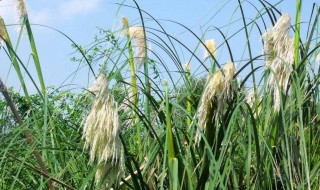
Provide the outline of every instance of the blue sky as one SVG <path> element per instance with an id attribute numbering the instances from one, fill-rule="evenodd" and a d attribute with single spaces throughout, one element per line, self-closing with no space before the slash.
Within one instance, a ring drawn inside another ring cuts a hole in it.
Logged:
<path id="1" fill-rule="evenodd" d="M 55 28 L 63 32 L 73 39 L 77 44 L 84 46 L 93 41 L 94 35 L 98 33 L 97 27 L 108 29 L 118 29 L 121 17 L 125 16 L 129 19 L 131 23 L 139 23 L 139 14 L 135 9 L 124 7 L 116 14 L 119 6 L 114 3 L 122 1 L 96 0 L 48 0 L 42 1 L 30 0 L 26 0 L 31 23 L 42 24 Z M 221 29 L 228 35 L 242 26 L 240 11 L 236 10 L 237 6 L 237 0 L 224 1 L 220 0 L 153 0 L 138 0 L 139 6 L 160 21 L 170 34 L 176 37 L 192 49 L 196 48 L 197 42 L 185 29 L 165 20 L 173 20 L 183 24 L 191 29 L 199 36 L 206 31 L 204 39 L 215 38 L 218 44 L 222 43 L 222 38 L 211 26 L 219 27 L 228 25 L 230 21 L 235 21 L 228 30 L 227 26 Z M 38 49 L 46 84 L 48 86 L 53 85 L 60 86 L 67 77 L 76 70 L 78 65 L 70 61 L 74 51 L 71 47 L 71 42 L 56 32 L 46 28 L 38 26 L 33 26 L 33 30 Z M 5 80 L 8 86 L 20 86 L 12 69 L 9 73 L 10 61 L 4 57 L 7 55 L 1 49 L 0 54 L 0 77 Z M 14 24 L 16 20 L 15 15 L 14 0 L 2 0 L 0 3 L 0 14 L 4 19 L 7 25 Z M 232 46 L 237 60 L 249 58 L 245 51 L 245 41 L 243 32 L 231 40 Z M 71 83 L 76 85 L 77 88 L 86 87 L 88 82 L 93 79 L 87 77 L 87 67 L 78 73 L 73 80 L 67 80 L 67 84 Z M 18 53 L 25 64 L 27 64 L 30 54 L 26 36 L 24 36 L 18 49 Z M 289 12 L 292 16 L 292 23 L 294 20 L 295 0 L 284 0 L 278 8 L 283 12 Z M 312 4 L 316 0 L 305 0 L 303 6 L 302 21 L 308 21 Z M 230 59 L 224 46 L 218 54 L 218 58 L 221 63 L 227 63 Z M 245 12 L 247 18 L 253 19 L 257 12 L 247 4 Z M 16 42 L 17 37 L 16 26 L 8 26 L 13 41 Z M 258 32 L 252 32 L 252 38 L 256 39 L 258 44 L 260 38 Z M 262 52 L 262 48 L 258 46 L 254 49 L 254 53 L 258 55 Z M 188 60 L 190 56 L 181 52 L 184 61 Z M 27 81 L 29 89 L 34 93 L 34 88 L 31 83 Z M 145 22 L 148 27 L 156 27 L 153 22 Z M 36 74 L 31 63 L 29 68 L 34 77 Z M 131 0 L 124 2 L 129 5 L 134 5 Z M 198 63 L 195 61 L 193 68 L 196 68 Z M 238 62 L 236 67 L 240 67 L 242 62 Z M 270 0 L 269 3 L 276 3 L 276 0 Z M 271 26 L 269 21 L 266 26 Z"/>

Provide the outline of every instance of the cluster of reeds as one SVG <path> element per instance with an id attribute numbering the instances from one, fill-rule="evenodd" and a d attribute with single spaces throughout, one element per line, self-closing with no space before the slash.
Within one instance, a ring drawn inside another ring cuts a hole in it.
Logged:
<path id="1" fill-rule="evenodd" d="M 35 80 L 17 53 L 17 48 L 13 47 L 5 22 L 0 18 L 1 51 L 6 51 L 24 92 L 17 93 L 12 90 L 2 90 L 5 99 L 0 99 L 0 124 L 6 127 L 1 137 L 1 165 L 0 189 L 55 189 L 59 188 L 78 189 L 319 189 L 320 182 L 319 74 L 319 23 L 320 7 L 314 4 L 306 34 L 306 41 L 302 37 L 305 28 L 300 26 L 301 1 L 297 0 L 296 21 L 292 22 L 289 14 L 280 12 L 276 6 L 265 0 L 249 4 L 260 8 L 255 19 L 250 20 L 244 11 L 247 4 L 237 1 L 243 26 L 233 34 L 222 33 L 223 28 L 215 28 L 222 37 L 206 40 L 207 32 L 198 37 L 195 32 L 181 24 L 176 24 L 191 34 L 198 43 L 196 47 L 188 47 L 181 39 L 169 34 L 160 22 L 144 11 L 133 1 L 141 22 L 132 25 L 127 18 L 123 17 L 117 31 L 110 30 L 97 40 L 94 46 L 84 51 L 74 44 L 83 58 L 78 61 L 86 64 L 94 83 L 82 93 L 46 89 L 24 0 L 19 0 L 17 4 L 19 11 L 20 34 L 25 33 L 31 48 L 31 53 L 38 77 L 40 89 L 34 81 L 38 94 L 30 95 L 25 83 L 25 76 Z M 233 48 L 238 48 L 240 44 L 232 45 L 232 38 L 246 38 L 244 54 L 248 59 L 240 59 Z M 222 62 L 217 55 L 223 52 L 224 45 L 231 61 Z M 250 31 L 261 33 L 261 40 L 250 37 Z M 263 48 L 263 53 L 255 54 L 252 48 Z M 0 89 L 6 89 L 4 83 L 0 80 Z M 133 7 L 122 4 L 121 9 Z M 144 22 L 144 18 L 150 18 L 149 22 Z M 266 27 L 269 19 L 271 27 Z M 259 27 L 262 21 L 264 28 Z M 101 46 L 102 41 L 108 44 Z M 203 47 L 200 53 L 198 47 Z"/>

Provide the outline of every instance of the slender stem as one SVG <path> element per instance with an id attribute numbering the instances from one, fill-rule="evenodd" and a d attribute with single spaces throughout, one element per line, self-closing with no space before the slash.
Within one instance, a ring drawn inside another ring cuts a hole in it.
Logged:
<path id="1" fill-rule="evenodd" d="M 132 39 L 130 35 L 129 26 L 129 25 L 128 21 L 124 22 L 123 21 L 126 30 L 126 34 L 128 41 L 129 60 L 130 69 L 131 73 L 131 79 L 133 102 L 135 108 L 138 108 L 138 94 L 136 78 L 135 67 L 134 61 L 133 50 L 131 41 Z M 142 152 L 141 133 L 141 131 L 139 121 L 139 117 L 136 113 L 135 115 L 135 122 L 137 129 L 137 134 L 136 134 L 138 142 L 138 148 L 139 152 Z M 142 157 L 141 155 L 141 157 L 140 160 Z M 130 96 L 129 98 L 131 98 Z"/>
<path id="2" fill-rule="evenodd" d="M 144 68 L 145 81 L 146 87 L 146 93 L 145 108 L 146 116 L 149 120 L 150 118 L 150 104 L 149 100 L 148 95 L 150 95 L 151 90 L 150 90 L 151 88 L 149 78 L 149 73 L 148 69 L 147 58 L 145 59 Z"/>
<path id="3" fill-rule="evenodd" d="M 5 26 L 4 20 L 1 17 L 0 20 L 0 24 L 4 31 L 4 33 L 2 37 L 1 37 L 5 43 L 9 52 L 11 59 L 13 65 L 16 71 L 17 75 L 19 79 L 23 90 L 27 100 L 29 104 L 28 106 L 31 106 L 30 101 L 30 97 L 26 87 L 25 82 L 22 75 L 18 61 L 14 52 L 16 50 L 14 50 L 10 39 L 9 34 L 6 27 Z"/>
<path id="4" fill-rule="evenodd" d="M 173 138 L 172 128 L 171 117 L 171 110 L 169 101 L 169 97 L 168 82 L 166 81 L 164 82 L 165 88 L 165 93 L 166 111 L 166 115 L 167 133 L 166 137 L 168 152 L 168 156 L 169 172 L 170 186 L 170 190 L 175 189 L 177 189 L 177 183 L 176 181 L 177 177 L 176 173 L 177 173 L 175 166 L 176 165 L 177 167 L 177 160 L 175 157 L 174 145 Z"/>
<path id="5" fill-rule="evenodd" d="M 216 63 L 214 59 L 212 59 L 211 68 L 211 73 L 215 73 L 216 69 L 215 70 Z"/>
<path id="6" fill-rule="evenodd" d="M 252 52 L 251 51 L 251 46 L 249 38 L 249 34 L 248 31 L 245 17 L 242 5 L 243 4 L 239 1 L 241 0 L 238 0 L 239 5 L 242 17 L 244 27 L 246 36 L 246 39 L 248 47 L 249 56 L 250 60 L 253 60 Z M 252 74 L 253 84 L 256 84 L 255 83 L 255 76 L 254 71 Z M 254 69 L 253 65 L 253 61 L 250 63 L 251 69 L 252 72 Z M 256 86 L 254 85 L 253 88 L 254 86 L 254 90 L 256 90 Z"/>
<path id="7" fill-rule="evenodd" d="M 74 190 L 76 190 L 76 188 L 74 188 L 71 186 L 62 181 L 55 178 L 51 177 L 46 173 L 38 169 L 30 164 L 23 162 L 23 161 L 12 154 L 7 152 L 6 155 L 7 155 L 17 161 L 22 163 L 28 167 L 29 168 L 35 171 L 41 175 L 52 180 L 53 181 L 54 181 L 69 189 Z"/>
<path id="8" fill-rule="evenodd" d="M 168 83 L 166 81 L 165 84 L 165 91 L 166 109 L 166 115 L 167 129 L 168 147 L 168 154 L 169 160 L 174 158 L 175 156 L 173 142 L 172 128 L 171 119 L 171 111 L 169 101 Z"/>
<path id="9" fill-rule="evenodd" d="M 149 78 L 148 62 L 147 45 L 146 33 L 144 21 L 143 17 L 142 12 L 136 0 L 133 0 L 135 4 L 136 5 L 139 12 L 142 25 L 144 36 L 144 43 L 145 45 L 144 50 L 145 56 L 143 62 L 144 60 L 144 73 L 145 77 L 146 93 L 145 106 L 146 118 L 150 120 L 150 106 L 149 97 L 147 96 L 151 95 L 151 88 Z"/>
<path id="10" fill-rule="evenodd" d="M 295 27 L 296 25 L 295 30 L 295 53 L 294 57 L 295 65 L 295 69 L 298 69 L 299 65 L 299 47 L 300 31 L 300 20 L 302 0 L 296 0 L 296 16 Z"/>
<path id="11" fill-rule="evenodd" d="M 14 115 L 20 126 L 23 126 L 23 121 L 18 112 L 14 104 L 7 91 L 8 90 L 0 78 L 0 89 L 8 104 L 11 110 Z M 49 173 L 46 168 L 44 162 L 43 162 L 38 150 L 36 149 L 38 148 L 34 147 L 33 153 L 36 158 L 37 161 L 42 170 L 45 174 L 49 175 Z M 27 130 L 24 130 L 23 133 L 31 147 L 34 146 L 34 143 L 30 134 Z M 48 182 L 49 188 L 53 190 L 56 188 L 50 179 Z"/>
<path id="12" fill-rule="evenodd" d="M 37 51 L 37 49 L 35 43 L 34 38 L 30 25 L 29 20 L 27 16 L 25 16 L 25 24 L 28 35 L 31 48 L 32 52 L 32 56 L 34 61 L 36 70 L 38 75 L 40 84 L 42 91 L 43 94 L 47 93 L 46 92 L 44 81 L 40 64 L 39 57 Z"/>
<path id="13" fill-rule="evenodd" d="M 187 110 L 189 115 L 193 114 L 192 113 L 192 107 L 191 103 L 192 99 L 191 101 L 192 98 L 191 93 L 192 95 L 192 91 L 191 91 L 188 96 L 187 99 Z M 189 86 L 191 87 L 191 75 L 190 71 L 191 69 L 189 63 L 186 68 L 187 79 L 188 85 Z M 188 115 L 187 117 L 187 126 L 190 127 L 191 123 L 191 119 Z"/>

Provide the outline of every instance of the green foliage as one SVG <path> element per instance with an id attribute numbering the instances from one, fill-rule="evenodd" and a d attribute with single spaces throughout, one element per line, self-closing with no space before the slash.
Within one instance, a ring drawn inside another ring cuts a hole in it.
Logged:
<path id="1" fill-rule="evenodd" d="M 255 26 L 270 19 L 273 24 L 280 15 L 280 11 L 265 0 L 254 3 L 260 9 L 253 21 L 246 17 L 246 4 L 239 2 L 239 11 L 241 17 L 242 29 L 233 34 L 223 35 L 224 41 L 221 45 L 227 45 L 232 60 L 237 56 L 231 52 L 231 38 L 236 35 L 245 38 L 247 45 L 242 56 L 247 56 L 247 61 L 242 61 L 230 85 L 230 94 L 219 111 L 219 96 L 209 103 L 204 131 L 199 124 L 199 107 L 204 98 L 203 93 L 207 86 L 206 74 L 210 71 L 219 71 L 220 65 L 219 60 L 210 60 L 216 68 L 207 68 L 208 62 L 202 61 L 196 47 L 188 47 L 181 41 L 167 33 L 163 27 L 157 20 L 153 20 L 156 28 L 144 27 L 145 41 L 153 45 L 152 49 L 144 48 L 152 58 L 147 57 L 141 70 L 136 64 L 134 75 L 137 80 L 138 101 L 132 101 L 130 91 L 132 84 L 125 79 L 132 77 L 129 67 L 134 55 L 130 49 L 130 39 L 121 38 L 118 31 L 100 29 L 92 44 L 83 47 L 73 45 L 81 56 L 72 58 L 75 63 L 86 65 L 89 72 L 99 71 L 108 77 L 109 87 L 119 108 L 124 105 L 127 109 L 119 109 L 120 123 L 120 137 L 125 151 L 125 170 L 120 184 L 111 184 L 114 189 L 274 189 L 320 189 L 320 127 L 319 74 L 314 62 L 320 47 L 318 30 L 320 9 L 315 5 L 311 16 L 305 44 L 302 39 L 303 27 L 296 31 L 295 44 L 294 67 L 290 74 L 289 87 L 286 91 L 281 91 L 279 109 L 275 106 L 274 91 L 266 82 L 273 73 L 269 69 L 262 70 L 263 63 L 258 62 L 264 55 L 255 55 L 251 48 L 260 48 L 263 44 L 252 47 L 254 41 L 260 41 L 250 34 Z M 95 98 L 94 93 L 86 90 L 78 94 L 53 87 L 43 89 L 37 94 L 29 95 L 24 88 L 24 95 L 9 88 L 9 94 L 25 124 L 19 126 L 4 99 L 0 99 L 0 126 L 2 130 L 0 137 L 0 189 L 48 189 L 47 177 L 37 170 L 39 166 L 33 155 L 34 148 L 38 149 L 51 177 L 78 189 L 104 189 L 102 181 L 95 184 L 94 176 L 98 168 L 96 164 L 89 164 L 89 156 L 82 137 L 82 124 L 91 108 L 92 102 Z M 26 22 L 38 77 L 43 88 L 42 74 L 30 25 Z M 18 64 L 23 67 L 11 45 L 7 45 L 11 53 L 7 54 L 15 66 L 17 74 L 21 74 Z M 182 65 L 182 57 L 187 57 L 189 61 L 198 67 L 186 72 Z M 177 27 L 182 27 L 193 36 L 193 40 L 198 40 L 199 45 L 203 45 L 202 40 L 193 31 L 176 22 Z M 257 91 L 251 103 L 247 101 L 248 93 L 244 86 L 251 87 Z M 24 135 L 25 130 L 29 131 L 34 142 L 33 146 L 29 145 Z M 137 8 L 144 26 L 143 18 L 151 17 Z M 198 131 L 201 137 L 200 143 L 196 143 L 195 137 Z M 63 189 L 61 183 L 55 182 L 56 188 Z M 301 7 L 297 5 L 297 15 L 300 15 Z M 239 75 L 244 79 L 239 83 L 236 79 Z M 176 50 L 182 48 L 183 56 Z M 168 80 L 164 86 L 162 79 Z M 20 78 L 21 85 L 25 81 Z"/>

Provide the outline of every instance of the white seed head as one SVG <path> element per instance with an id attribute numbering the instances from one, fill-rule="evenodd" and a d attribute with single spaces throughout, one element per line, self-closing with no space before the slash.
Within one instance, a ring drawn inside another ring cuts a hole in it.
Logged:
<path id="1" fill-rule="evenodd" d="M 235 71 L 235 67 L 233 63 L 229 61 L 229 63 L 225 65 L 222 69 L 218 71 L 214 74 L 209 74 L 207 78 L 207 84 L 202 97 L 200 106 L 198 112 L 198 123 L 200 127 L 204 132 L 206 128 L 206 122 L 214 118 L 208 118 L 211 112 L 215 112 L 219 114 L 223 111 L 223 107 L 224 107 L 227 101 L 232 95 L 231 91 L 232 87 L 231 87 Z M 201 139 L 201 135 L 200 131 L 197 131 L 195 139 L 197 144 Z"/>
<path id="2" fill-rule="evenodd" d="M 149 48 L 151 47 L 147 47 L 145 43 L 145 37 L 143 28 L 140 26 L 133 26 L 129 28 L 129 32 L 131 39 L 133 49 L 134 47 L 135 55 L 135 59 L 139 64 L 139 69 L 144 63 L 146 55 L 145 52 L 145 48 Z"/>
<path id="3" fill-rule="evenodd" d="M 144 32 L 142 27 L 140 26 L 133 26 L 129 28 L 129 31 L 131 38 L 140 39 L 142 39 L 140 40 L 144 39 Z"/>
<path id="4" fill-rule="evenodd" d="M 207 58 L 211 57 L 211 53 L 215 58 L 216 54 L 216 43 L 214 39 L 209 39 L 211 40 L 206 40 L 204 43 L 207 48 L 204 47 L 204 60 L 209 59 Z"/>
<path id="5" fill-rule="evenodd" d="M 291 19 L 290 15 L 288 13 L 284 13 L 277 21 L 274 27 L 273 26 L 273 30 L 277 30 L 282 32 L 279 33 L 288 33 L 289 29 L 290 29 L 291 25 L 290 23 Z"/>
<path id="6" fill-rule="evenodd" d="M 267 30 L 265 34 L 262 35 L 262 39 L 265 40 L 264 51 L 265 55 L 265 67 L 271 70 L 270 75 L 268 81 L 268 86 L 274 90 L 274 101 L 275 101 L 274 105 L 277 110 L 281 109 L 280 108 L 280 93 L 285 93 L 287 89 L 291 72 L 292 72 L 292 66 L 294 62 L 294 39 L 290 35 L 290 18 L 289 14 L 283 14 L 278 20 L 274 27 Z"/>
<path id="7" fill-rule="evenodd" d="M 113 98 L 113 97 L 108 88 L 107 80 L 104 75 L 100 75 L 89 90 L 90 90 L 96 93 L 96 97 L 93 103 L 91 110 L 88 115 L 84 123 L 83 136 L 82 138 L 85 140 L 85 147 L 90 148 L 90 163 L 93 163 L 96 159 L 99 165 L 102 163 L 107 168 L 99 169 L 96 175 L 96 182 L 100 182 L 101 176 L 106 175 L 100 173 L 103 171 L 107 171 L 111 166 L 118 169 L 118 170 L 109 174 L 107 178 L 107 183 L 111 183 L 113 179 L 119 179 L 121 172 L 122 174 L 124 161 L 123 154 L 123 148 L 119 136 L 120 130 L 118 112 L 116 103 Z"/>
<path id="8" fill-rule="evenodd" d="M 187 71 L 185 72 L 190 72 L 191 68 L 191 67 L 189 62 L 186 63 L 181 66 Z"/>
<path id="9" fill-rule="evenodd" d="M 122 22 L 122 31 L 121 35 L 124 36 L 126 36 L 131 39 L 131 43 L 133 48 L 133 50 L 135 53 L 135 60 L 138 64 L 139 63 L 138 69 L 140 69 L 142 65 L 143 65 L 145 61 L 146 53 L 145 48 L 149 49 L 150 51 L 151 47 L 151 46 L 147 44 L 146 46 L 145 42 L 145 38 L 144 31 L 143 27 L 139 26 L 135 26 L 129 27 L 129 22 L 127 18 L 126 17 L 122 17 L 121 24 Z"/>
<path id="10" fill-rule="evenodd" d="M 224 76 L 225 80 L 227 80 L 228 84 L 229 82 L 228 86 L 232 80 L 235 73 L 235 66 L 233 62 L 230 62 L 226 64 L 223 68 Z"/>
<path id="11" fill-rule="evenodd" d="M 92 86 L 87 90 L 94 93 L 97 95 L 97 96 L 102 93 L 103 90 L 107 90 L 108 83 L 106 77 L 102 75 L 99 75 L 97 79 L 93 82 Z"/>
<path id="12" fill-rule="evenodd" d="M 25 5 L 25 0 L 14 0 L 16 1 L 16 5 L 14 6 L 16 6 L 17 22 L 19 24 L 21 24 L 24 18 L 24 17 L 28 15 L 27 12 L 26 3 Z"/>

